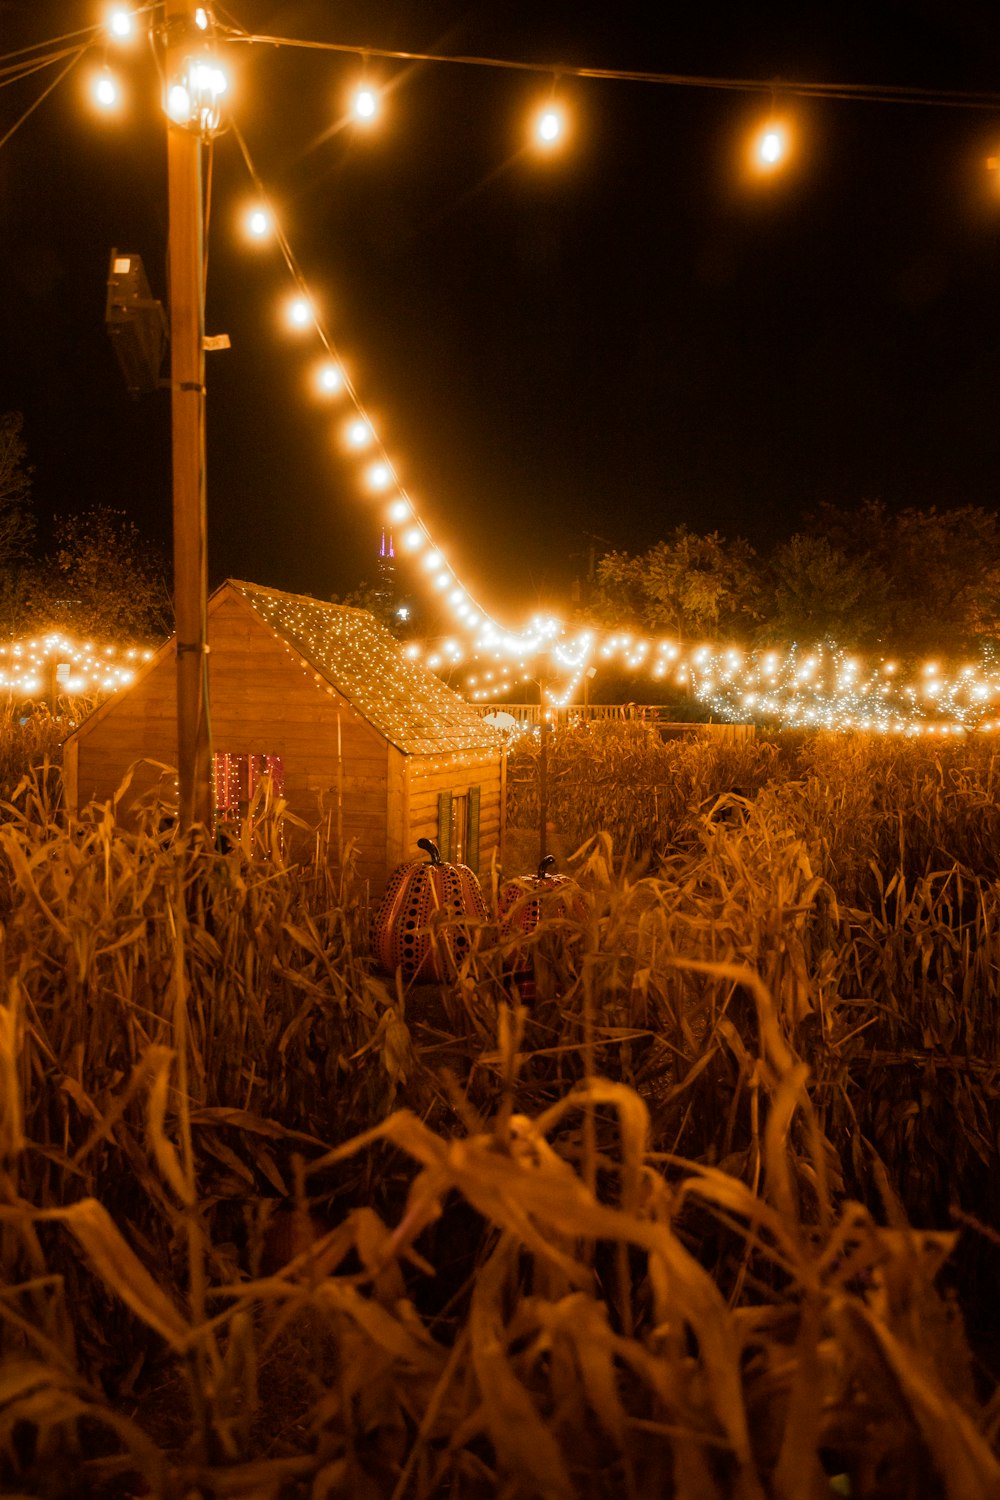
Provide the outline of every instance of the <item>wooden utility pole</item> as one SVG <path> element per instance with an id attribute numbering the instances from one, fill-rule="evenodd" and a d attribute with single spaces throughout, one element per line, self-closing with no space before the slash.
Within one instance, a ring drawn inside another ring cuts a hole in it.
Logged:
<path id="1" fill-rule="evenodd" d="M 539 862 L 544 861 L 548 852 L 547 842 L 548 830 L 548 754 L 550 730 L 545 701 L 547 679 L 541 676 L 538 680 L 540 712 L 540 729 L 538 775 L 539 813 Z"/>
<path id="2" fill-rule="evenodd" d="M 177 721 L 180 828 L 185 832 L 194 824 L 210 825 L 212 814 L 211 769 L 208 704 L 207 621 L 207 547 L 205 457 L 203 222 L 200 138 L 197 131 L 167 120 L 169 223 L 169 299 L 170 303 L 174 593 L 177 664 Z M 165 0 L 166 79 L 180 77 L 198 35 L 194 18 L 195 5 L 187 0 Z"/>

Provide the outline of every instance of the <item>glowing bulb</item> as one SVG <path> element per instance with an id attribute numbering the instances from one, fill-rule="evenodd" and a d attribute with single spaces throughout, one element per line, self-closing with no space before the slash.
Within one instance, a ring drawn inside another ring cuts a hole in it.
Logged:
<path id="1" fill-rule="evenodd" d="M 339 365 L 331 361 L 323 364 L 319 369 L 317 375 L 317 384 L 323 393 L 332 395 L 338 393 L 343 389 L 344 383 L 343 373 Z"/>
<path id="2" fill-rule="evenodd" d="M 439 551 L 435 550 L 427 554 L 424 560 L 425 566 L 430 570 L 436 570 L 444 565 L 444 560 L 442 555 Z"/>
<path id="3" fill-rule="evenodd" d="M 392 504 L 388 512 L 390 520 L 397 523 L 405 521 L 411 515 L 411 508 L 406 500 L 400 499 Z"/>
<path id="4" fill-rule="evenodd" d="M 760 141 L 760 154 L 762 161 L 770 164 L 777 163 L 782 153 L 783 147 L 781 137 L 777 131 L 767 131 Z"/>
<path id="5" fill-rule="evenodd" d="M 259 239 L 269 236 L 272 226 L 271 219 L 269 213 L 263 207 L 256 207 L 248 213 L 246 221 L 247 232 L 254 238 Z"/>
<path id="6" fill-rule="evenodd" d="M 388 464 L 384 462 L 378 462 L 370 466 L 365 476 L 368 487 L 376 491 L 384 489 L 388 486 L 392 478 L 392 472 Z"/>
<path id="7" fill-rule="evenodd" d="M 113 109 L 118 105 L 120 98 L 118 84 L 109 70 L 105 69 L 98 76 L 94 85 L 94 97 L 97 104 L 104 109 Z"/>
<path id="8" fill-rule="evenodd" d="M 562 138 L 565 132 L 565 119 L 561 109 L 551 104 L 543 110 L 537 117 L 535 125 L 535 135 L 538 144 L 545 148 L 550 148 L 556 145 Z"/>
<path id="9" fill-rule="evenodd" d="M 201 30 L 204 31 L 208 28 L 209 18 L 207 11 L 204 7 L 197 7 L 194 16 L 196 26 Z"/>
<path id="10" fill-rule="evenodd" d="M 423 534 L 419 528 L 414 527 L 409 530 L 404 537 L 404 544 L 408 550 L 414 551 L 419 549 L 423 545 L 424 539 Z"/>
<path id="11" fill-rule="evenodd" d="M 786 128 L 781 122 L 769 122 L 758 134 L 754 142 L 753 155 L 758 169 L 769 172 L 783 163 L 789 151 L 789 136 Z"/>
<path id="12" fill-rule="evenodd" d="M 379 99 L 375 90 L 370 85 L 362 84 L 356 89 L 351 102 L 351 112 L 356 121 L 363 124 L 368 124 L 374 121 L 379 111 Z"/>
<path id="13" fill-rule="evenodd" d="M 311 320 L 311 308 L 307 299 L 303 297 L 296 297 L 288 304 L 287 315 L 289 323 L 296 328 L 305 328 Z"/>
<path id="14" fill-rule="evenodd" d="M 111 35 L 117 40 L 125 40 L 133 34 L 133 16 L 127 9 L 117 8 L 111 12 L 108 18 L 108 29 Z"/>
<path id="15" fill-rule="evenodd" d="M 174 82 L 168 90 L 166 111 L 169 117 L 178 124 L 184 124 L 189 120 L 191 113 L 191 97 L 187 86 L 181 82 Z"/>
<path id="16" fill-rule="evenodd" d="M 369 445 L 374 435 L 371 426 L 366 420 L 358 418 L 349 425 L 346 435 L 347 442 L 352 448 L 361 449 Z"/>
<path id="17" fill-rule="evenodd" d="M 193 91 L 198 94 L 209 95 L 216 99 L 226 92 L 228 85 L 228 78 L 225 72 L 216 62 L 200 61 L 194 64 L 190 71 L 190 84 Z"/>

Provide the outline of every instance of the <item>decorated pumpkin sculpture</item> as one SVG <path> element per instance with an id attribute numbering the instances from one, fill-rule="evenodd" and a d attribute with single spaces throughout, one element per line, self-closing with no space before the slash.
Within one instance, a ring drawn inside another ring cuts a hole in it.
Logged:
<path id="1" fill-rule="evenodd" d="M 507 940 L 532 933 L 543 918 L 561 917 L 584 921 L 588 912 L 587 902 L 579 885 L 573 879 L 554 871 L 555 857 L 548 854 L 540 863 L 536 875 L 515 877 L 502 886 L 498 894 L 498 909 L 501 938 Z M 523 999 L 535 999 L 534 977 L 529 953 L 519 944 L 511 947 L 504 966 L 513 970 L 513 978 Z"/>
<path id="2" fill-rule="evenodd" d="M 438 848 L 430 839 L 419 839 L 418 845 L 430 858 L 402 864 L 393 871 L 374 919 L 372 949 L 377 962 L 390 974 L 401 968 L 404 979 L 441 980 L 448 977 L 470 945 L 465 920 L 487 920 L 486 906 L 477 877 L 469 866 L 442 862 Z M 437 912 L 443 914 L 437 922 L 432 920 Z"/>

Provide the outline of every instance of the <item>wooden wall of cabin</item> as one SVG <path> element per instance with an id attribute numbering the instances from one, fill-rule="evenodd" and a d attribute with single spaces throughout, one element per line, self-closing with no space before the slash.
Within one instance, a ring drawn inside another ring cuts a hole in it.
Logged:
<path id="1" fill-rule="evenodd" d="M 399 860 L 418 857 L 417 840 L 423 836 L 432 839 L 442 848 L 443 857 L 452 858 L 455 850 L 449 849 L 441 826 L 442 798 L 466 797 L 478 787 L 478 861 L 468 857 L 464 860 L 485 875 L 494 852 L 501 858 L 505 806 L 502 779 L 502 756 L 499 750 L 492 754 L 483 751 L 471 752 L 467 755 L 413 756 L 406 757 L 403 815 L 405 819 L 405 849 Z"/>
<path id="2" fill-rule="evenodd" d="M 213 604 L 209 619 L 209 676 L 213 750 L 238 755 L 280 756 L 283 764 L 284 794 L 290 810 L 312 827 L 324 820 L 335 843 L 357 841 L 359 874 L 379 891 L 387 873 L 386 835 L 388 743 L 262 622 L 237 595 L 224 595 Z M 78 805 L 111 799 L 132 764 L 143 757 L 176 764 L 175 662 L 170 652 L 77 736 L 75 775 Z M 139 767 L 135 787 L 144 790 L 156 777 L 148 768 Z M 307 837 L 289 829 L 290 839 Z"/>

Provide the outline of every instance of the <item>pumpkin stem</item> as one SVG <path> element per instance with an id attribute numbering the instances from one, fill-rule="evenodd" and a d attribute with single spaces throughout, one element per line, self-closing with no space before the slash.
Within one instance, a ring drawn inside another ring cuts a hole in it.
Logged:
<path id="1" fill-rule="evenodd" d="M 555 856 L 551 854 L 547 854 L 539 864 L 537 872 L 537 878 L 543 878 L 550 867 L 556 864 Z"/>
<path id="2" fill-rule="evenodd" d="M 425 851 L 429 856 L 429 863 L 433 866 L 441 863 L 439 850 L 437 845 L 431 840 L 427 838 L 422 838 L 417 841 L 417 847 Z"/>

